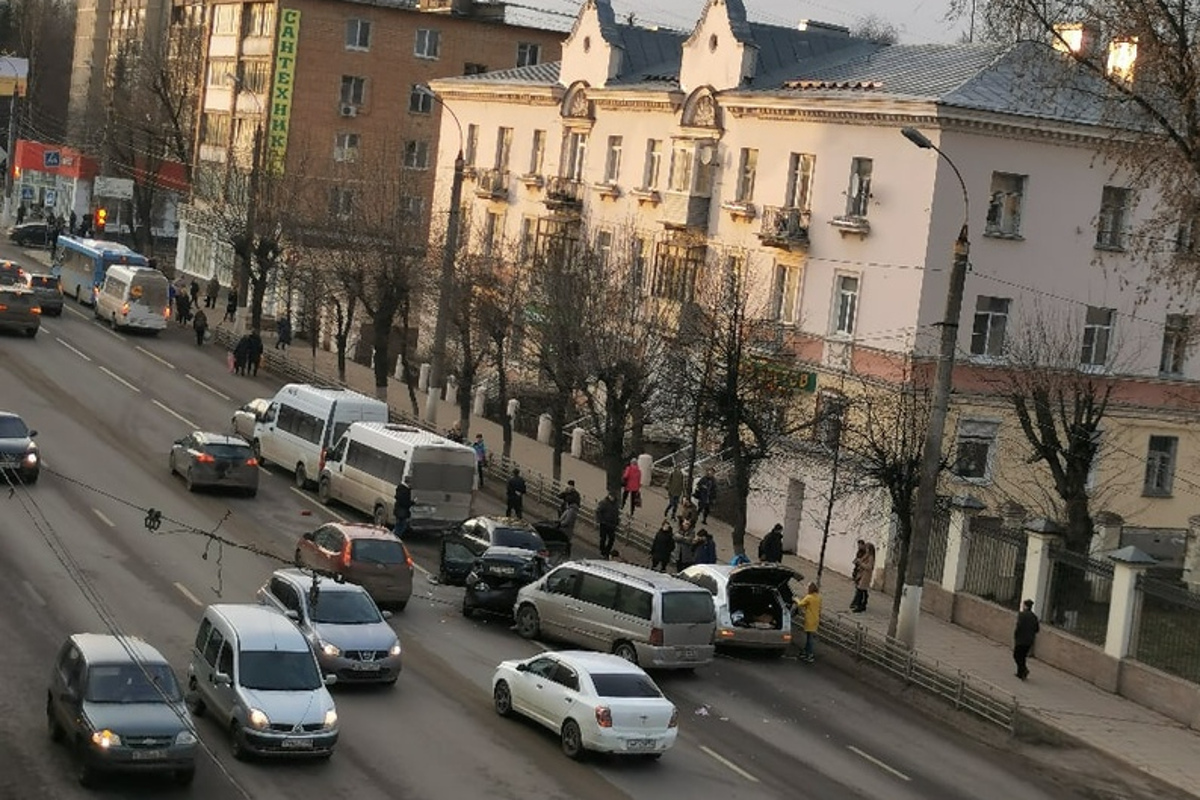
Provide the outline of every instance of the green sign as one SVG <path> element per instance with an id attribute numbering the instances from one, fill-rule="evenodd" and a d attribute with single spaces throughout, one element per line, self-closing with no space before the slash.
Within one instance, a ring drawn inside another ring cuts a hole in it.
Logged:
<path id="1" fill-rule="evenodd" d="M 298 9 L 282 9 L 278 32 L 274 78 L 271 97 L 267 146 L 267 167 L 271 172 L 282 173 L 285 164 L 292 102 L 294 93 L 294 82 L 299 28 L 301 13 Z"/>
<path id="2" fill-rule="evenodd" d="M 763 359 L 754 359 L 753 365 L 757 380 L 761 381 L 767 390 L 781 393 L 804 392 L 810 393 L 815 391 L 817 386 L 817 372 L 810 370 L 798 369 L 789 365 Z"/>

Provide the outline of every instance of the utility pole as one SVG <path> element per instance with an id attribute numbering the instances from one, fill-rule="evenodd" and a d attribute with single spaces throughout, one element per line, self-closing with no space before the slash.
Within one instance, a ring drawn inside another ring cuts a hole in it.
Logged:
<path id="1" fill-rule="evenodd" d="M 924 445 L 917 493 L 912 536 L 897 623 L 897 639 L 911 649 L 915 646 L 929 546 L 937 493 L 937 482 L 941 466 L 943 441 L 954 367 L 959 323 L 969 256 L 969 197 L 962 175 L 952 160 L 917 129 L 905 127 L 901 133 L 919 148 L 933 150 L 951 167 L 962 189 L 964 205 L 964 220 L 953 248 L 953 260 L 941 332 L 939 353 L 930 414 Z"/>
<path id="2" fill-rule="evenodd" d="M 256 250 L 256 233 L 259 196 L 259 188 L 264 132 L 261 120 L 256 123 L 254 134 L 251 169 L 248 182 L 245 235 L 247 251 L 246 256 L 238 261 L 238 270 L 234 280 L 238 298 L 238 310 L 235 323 L 235 333 L 240 334 L 248 329 L 248 300 L 251 266 Z"/>
<path id="3" fill-rule="evenodd" d="M 5 207 L 10 215 L 15 215 L 13 192 L 15 161 L 15 151 L 18 127 L 17 110 L 18 87 L 19 83 L 14 71 L 14 76 L 12 92 L 10 97 L 8 126 L 6 170 L 4 185 L 4 199 Z"/>

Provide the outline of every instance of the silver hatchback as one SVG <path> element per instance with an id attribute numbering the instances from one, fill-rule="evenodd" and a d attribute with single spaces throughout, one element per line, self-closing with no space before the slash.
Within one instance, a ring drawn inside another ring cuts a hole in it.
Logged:
<path id="1" fill-rule="evenodd" d="M 237 488 L 252 497 L 257 494 L 260 472 L 255 454 L 249 444 L 240 438 L 223 434 L 196 431 L 175 441 L 172 447 L 169 463 L 172 474 L 179 474 L 183 476 L 189 492 L 201 487 Z"/>

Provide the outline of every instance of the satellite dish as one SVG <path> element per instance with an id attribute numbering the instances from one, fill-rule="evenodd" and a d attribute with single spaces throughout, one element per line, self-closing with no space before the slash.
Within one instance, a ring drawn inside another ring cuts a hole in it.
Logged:
<path id="1" fill-rule="evenodd" d="M 699 151 L 699 159 L 701 164 L 707 166 L 711 165 L 715 159 L 715 147 L 712 145 L 704 145 Z"/>

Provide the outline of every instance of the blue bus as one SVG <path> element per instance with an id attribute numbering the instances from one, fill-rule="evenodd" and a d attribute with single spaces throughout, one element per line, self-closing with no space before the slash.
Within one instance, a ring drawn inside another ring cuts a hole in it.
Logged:
<path id="1" fill-rule="evenodd" d="M 149 263 L 146 257 L 117 242 L 89 239 L 61 234 L 58 238 L 55 270 L 60 279 L 64 294 L 85 305 L 94 305 L 109 266 L 116 265 L 148 267 Z"/>

